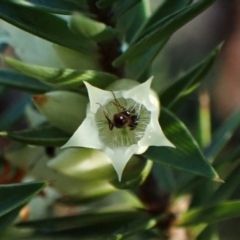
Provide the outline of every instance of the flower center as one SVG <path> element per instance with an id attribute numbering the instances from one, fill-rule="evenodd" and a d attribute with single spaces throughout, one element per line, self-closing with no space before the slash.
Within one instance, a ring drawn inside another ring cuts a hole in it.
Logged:
<path id="1" fill-rule="evenodd" d="M 98 130 L 100 140 L 105 144 L 112 147 L 129 146 L 137 143 L 143 136 L 145 132 L 146 128 L 150 121 L 151 113 L 147 110 L 145 106 L 136 102 L 131 99 L 119 98 L 109 102 L 105 105 L 101 105 L 95 115 L 95 118 Z"/>

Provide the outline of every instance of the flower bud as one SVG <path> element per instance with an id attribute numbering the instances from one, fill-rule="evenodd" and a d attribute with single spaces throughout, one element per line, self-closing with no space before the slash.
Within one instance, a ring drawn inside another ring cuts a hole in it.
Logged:
<path id="1" fill-rule="evenodd" d="M 131 188 L 141 183 L 151 168 L 152 162 L 146 160 L 139 156 L 134 155 L 131 159 L 126 166 L 124 170 L 121 184 L 119 184 L 118 179 L 113 168 L 112 168 L 110 159 L 106 154 L 98 150 L 85 148 L 74 148 L 72 149 L 67 149 L 61 152 L 53 159 L 48 163 L 48 167 L 62 174 L 70 177 L 79 179 L 84 181 L 107 181 L 112 183 L 115 187 L 120 188 Z"/>
<path id="2" fill-rule="evenodd" d="M 94 52 L 94 46 L 89 42 L 91 41 L 82 42 L 82 45 L 86 44 L 86 48 L 92 49 L 93 53 L 91 54 L 87 54 L 76 51 L 53 43 L 20 29 L 2 20 L 1 19 L 0 26 L 4 30 L 10 35 L 7 39 L 9 44 L 14 48 L 16 54 L 23 62 L 30 63 L 36 65 L 52 67 L 59 68 L 69 68 L 79 70 L 88 70 L 90 69 L 95 70 L 99 70 L 100 68 L 96 58 L 97 51 Z"/>
<path id="3" fill-rule="evenodd" d="M 32 147 L 26 146 L 16 150 L 11 151 L 6 154 L 6 158 L 12 163 L 12 165 L 20 167 L 27 171 L 29 176 L 31 176 L 37 179 L 49 181 L 51 186 L 57 190 L 64 195 L 73 197 L 83 201 L 105 196 L 112 192 L 117 191 L 114 187 L 106 181 L 102 181 L 98 179 L 90 178 L 92 179 L 86 179 L 74 178 L 60 173 L 52 169 L 47 166 L 49 162 L 49 158 L 44 155 L 44 148 L 40 147 Z"/>
<path id="4" fill-rule="evenodd" d="M 55 91 L 44 94 L 38 95 L 33 96 L 33 101 L 39 110 L 52 124 L 69 133 L 73 133 L 78 127 L 84 119 L 86 115 L 86 108 L 88 101 L 86 97 L 76 93 L 65 91 Z"/>

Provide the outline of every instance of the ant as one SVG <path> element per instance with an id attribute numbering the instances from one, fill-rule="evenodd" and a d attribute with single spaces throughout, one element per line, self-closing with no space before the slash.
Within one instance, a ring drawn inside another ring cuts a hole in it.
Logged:
<path id="1" fill-rule="evenodd" d="M 136 115 L 132 115 L 132 113 L 135 113 L 135 109 L 129 110 L 120 105 L 120 104 L 116 98 L 114 93 L 111 91 L 113 95 L 114 99 L 114 101 L 112 101 L 112 105 L 113 104 L 121 109 L 121 112 L 117 113 L 113 115 L 113 119 L 111 121 L 110 119 L 106 113 L 107 112 L 103 111 L 104 115 L 108 122 L 109 128 L 111 131 L 114 127 L 119 128 L 130 127 L 130 130 L 134 130 L 137 126 L 139 122 L 139 117 Z M 98 104 L 102 107 L 103 106 L 99 103 L 96 104 Z"/>

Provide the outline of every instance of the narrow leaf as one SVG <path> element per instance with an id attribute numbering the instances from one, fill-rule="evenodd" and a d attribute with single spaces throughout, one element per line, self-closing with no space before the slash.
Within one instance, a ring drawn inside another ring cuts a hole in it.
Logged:
<path id="1" fill-rule="evenodd" d="M 118 18 L 125 13 L 135 6 L 137 6 L 135 5 L 141 2 L 141 0 L 120 0 L 122 1 L 118 1 L 115 13 L 116 16 L 114 17 Z"/>
<path id="2" fill-rule="evenodd" d="M 168 22 L 163 18 L 164 23 L 158 21 L 151 30 L 144 34 L 141 39 L 132 45 L 120 56 L 112 64 L 116 67 L 122 65 L 125 61 L 137 57 L 141 53 L 147 50 L 152 46 L 158 43 L 167 37 L 171 35 L 180 28 L 199 14 L 212 4 L 216 0 L 201 0 L 187 7 L 180 11 L 173 17 L 169 17 Z"/>
<path id="3" fill-rule="evenodd" d="M 107 240 L 117 240 L 124 239 L 128 237 L 132 236 L 136 234 L 139 234 L 150 229 L 154 228 L 158 223 L 158 219 L 156 218 L 149 218 L 145 219 L 138 220 L 131 222 L 127 225 L 126 225 L 122 228 L 107 238 Z"/>
<path id="4" fill-rule="evenodd" d="M 143 54 L 141 58 L 137 58 L 127 61 L 126 65 L 128 72 L 128 76 L 129 78 L 133 78 L 137 80 L 142 81 L 142 76 L 147 69 L 151 64 L 155 58 L 164 46 L 165 46 L 169 39 L 165 39 L 165 40 L 154 46 L 150 48 L 147 52 Z M 144 81 L 146 80 L 145 78 Z"/>
<path id="5" fill-rule="evenodd" d="M 57 16 L 29 6 L 21 6 L 13 3 L 5 2 L 0 2 L 0 18 L 24 30 L 42 38 L 58 44 L 81 52 L 90 54 L 92 52 L 86 38 L 78 36 L 71 32 L 68 26 L 68 22 L 61 18 Z"/>
<path id="6" fill-rule="evenodd" d="M 14 124 L 18 120 L 24 115 L 25 111 L 26 103 L 27 105 L 30 101 L 29 95 L 19 100 L 13 107 L 9 108 L 1 115 L 0 122 L 0 130 L 6 130 Z"/>
<path id="7" fill-rule="evenodd" d="M 118 31 L 119 29 L 120 35 L 120 36 L 124 36 L 125 41 L 129 44 L 132 40 L 136 32 L 138 32 L 138 31 L 149 16 L 150 15 L 149 8 L 149 1 L 140 1 L 139 3 L 135 5 L 128 11 L 127 11 L 119 17 L 116 17 L 115 22 L 116 20 L 117 26 Z M 113 10 L 113 16 L 116 16 L 118 12 L 122 9 L 122 4 L 124 4 L 124 1 L 119 1 L 114 5 Z"/>
<path id="8" fill-rule="evenodd" d="M 22 205 L 18 207 L 13 210 L 12 210 L 9 212 L 0 217 L 0 234 L 1 236 L 1 232 L 11 224 L 15 219 L 18 215 L 20 210 L 21 210 L 24 205 Z"/>
<path id="9" fill-rule="evenodd" d="M 117 79 L 115 75 L 103 72 L 91 70 L 84 70 L 80 71 L 69 69 L 60 69 L 45 67 L 24 63 L 20 61 L 16 60 L 12 58 L 7 57 L 4 58 L 5 62 L 15 69 L 29 76 L 34 77 L 47 83 L 48 83 L 69 88 L 79 88 L 83 85 L 83 81 L 86 81 L 98 87 L 104 88 Z"/>
<path id="10" fill-rule="evenodd" d="M 159 6 L 147 20 L 142 26 L 140 30 L 138 31 L 133 39 L 132 43 L 135 42 L 141 38 L 141 35 L 147 35 L 144 32 L 156 23 L 160 21 L 174 13 L 175 13 L 183 8 L 188 5 L 191 1 L 187 0 L 182 0 L 174 1 L 170 0 L 166 0 L 161 4 Z"/>
<path id="11" fill-rule="evenodd" d="M 80 6 L 76 4 L 76 3 L 64 0 L 57 0 L 53 1 L 43 0 L 0 0 L 0 2 L 9 2 L 14 3 L 21 6 L 30 6 L 46 11 L 59 14 L 65 14 L 69 15 Z"/>
<path id="12" fill-rule="evenodd" d="M 5 185 L 0 185 L 0 217 L 21 206 L 25 204 L 34 196 L 38 193 L 44 188 L 47 186 L 46 182 L 32 182 L 28 183 L 11 184 Z"/>
<path id="13" fill-rule="evenodd" d="M 61 146 L 66 143 L 70 136 L 66 133 L 54 127 L 49 126 L 45 126 L 43 127 L 36 128 L 15 132 L 0 132 L 0 136 L 4 137 L 20 142 L 32 145 L 49 146 Z"/>
<path id="14" fill-rule="evenodd" d="M 195 66 L 178 79 L 162 93 L 160 97 L 161 101 L 161 104 L 168 107 L 172 109 L 176 108 L 178 105 L 198 87 L 200 83 L 208 73 L 213 65 L 214 62 L 219 53 L 221 47 L 217 47 L 210 53 L 208 57 L 201 62 L 201 63 Z"/>
<path id="15" fill-rule="evenodd" d="M 118 35 L 118 31 L 115 29 L 100 22 L 94 20 L 85 16 L 82 14 L 78 13 L 74 13 L 71 20 L 70 25 L 71 30 L 76 33 L 76 35 L 80 33 L 82 35 L 89 39 L 94 41 L 99 42 L 107 41 L 113 39 Z"/>
<path id="16" fill-rule="evenodd" d="M 103 8 L 107 7 L 113 4 L 118 1 L 120 0 L 98 0 L 96 4 L 98 6 L 96 7 Z"/>
<path id="17" fill-rule="evenodd" d="M 221 172 L 221 170 L 226 171 L 224 170 L 234 162 L 240 158 L 240 148 L 237 148 L 227 153 L 215 162 L 213 164 L 214 169 L 215 169 L 219 172 Z M 206 183 L 205 182 L 204 179 L 196 176 L 191 175 L 191 176 L 186 177 L 185 181 L 181 183 L 175 193 L 177 195 L 191 192 L 199 186 Z"/>
<path id="18" fill-rule="evenodd" d="M 228 199 L 236 190 L 239 185 L 240 181 L 239 174 L 240 176 L 240 165 L 233 169 L 235 170 L 229 172 L 228 175 L 228 176 L 225 180 L 225 184 L 220 185 L 219 188 L 218 188 L 210 199 L 210 202 L 214 202 L 221 201 Z"/>
<path id="19" fill-rule="evenodd" d="M 185 126 L 179 119 L 166 109 L 162 108 L 160 119 L 160 124 L 166 136 L 177 148 L 163 147 L 150 147 L 143 155 L 147 158 L 152 160 L 158 163 L 174 167 L 181 170 L 190 172 L 216 181 L 220 181 L 217 173 L 210 164 L 204 157 L 197 143 L 193 138 L 190 133 Z"/>
<path id="20" fill-rule="evenodd" d="M 48 92 L 54 90 L 54 89 L 55 88 L 48 84 L 46 84 L 32 77 L 29 77 L 25 75 L 13 71 L 5 70 L 0 70 L 0 85 L 7 87 L 12 88 L 19 90 L 28 92 L 29 93 L 36 94 Z"/>
<path id="21" fill-rule="evenodd" d="M 230 201 L 232 202 L 227 202 L 199 208 L 188 211 L 188 212 L 184 213 L 177 223 L 178 226 L 193 226 L 198 224 L 207 223 L 214 223 L 233 218 L 238 217 L 240 216 L 240 201 Z"/>
<path id="22" fill-rule="evenodd" d="M 214 133 L 212 138 L 212 142 L 207 149 L 206 148 L 205 154 L 209 160 L 213 160 L 219 153 L 228 142 L 231 138 L 237 128 L 239 127 L 240 123 L 240 111 L 239 111 L 235 113 Z"/>
<path id="23" fill-rule="evenodd" d="M 119 211 L 101 212 L 91 213 L 91 212 L 73 216 L 66 217 L 50 218 L 47 219 L 34 221 L 24 222 L 17 224 L 18 227 L 31 228 L 37 229 L 39 230 L 43 229 L 46 233 L 46 231 L 52 232 L 53 231 L 57 231 L 62 229 L 75 228 L 85 228 L 89 226 L 96 226 L 100 224 L 110 226 L 108 225 L 115 222 L 124 221 L 126 222 L 141 217 L 143 213 L 142 212 L 132 211 L 128 211 L 122 210 L 124 211 Z"/>

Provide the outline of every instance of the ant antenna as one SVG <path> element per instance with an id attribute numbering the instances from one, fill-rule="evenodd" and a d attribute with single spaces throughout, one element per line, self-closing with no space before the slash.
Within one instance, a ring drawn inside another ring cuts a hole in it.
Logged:
<path id="1" fill-rule="evenodd" d="M 112 102 L 115 106 L 120 107 L 122 110 L 125 110 L 125 108 L 123 106 L 121 106 L 121 104 L 118 102 L 118 100 L 116 99 L 116 97 L 113 91 L 111 91 L 113 95 L 115 102 Z M 116 102 L 116 103 L 115 103 Z"/>

